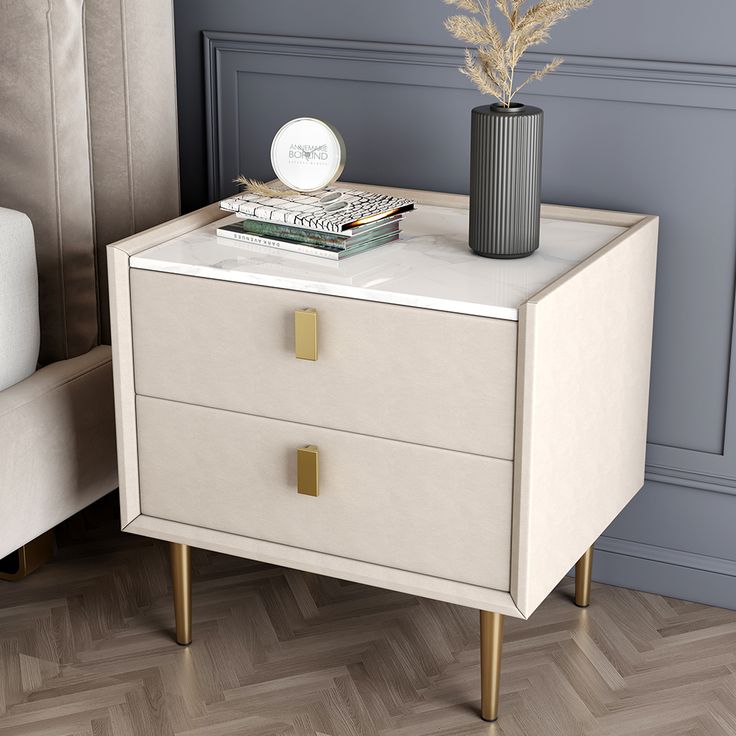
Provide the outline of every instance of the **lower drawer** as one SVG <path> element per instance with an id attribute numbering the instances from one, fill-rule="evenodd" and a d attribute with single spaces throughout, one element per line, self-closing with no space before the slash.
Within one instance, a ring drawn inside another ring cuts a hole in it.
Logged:
<path id="1" fill-rule="evenodd" d="M 509 590 L 511 530 L 512 462 L 305 425 L 139 396 L 137 402 L 141 511 L 146 515 L 500 590 Z M 319 497 L 297 494 L 297 449 L 306 445 L 319 446 Z"/>

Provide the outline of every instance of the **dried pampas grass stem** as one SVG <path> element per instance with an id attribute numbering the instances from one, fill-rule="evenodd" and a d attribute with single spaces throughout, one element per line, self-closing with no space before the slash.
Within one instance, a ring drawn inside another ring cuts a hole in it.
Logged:
<path id="1" fill-rule="evenodd" d="M 548 41 L 550 29 L 573 11 L 590 5 L 593 0 L 539 0 L 524 9 L 527 0 L 479 0 L 443 0 L 448 3 L 471 15 L 455 15 L 446 20 L 445 27 L 456 38 L 468 44 L 474 50 L 466 49 L 465 65 L 460 70 L 484 93 L 496 97 L 503 106 L 509 107 L 515 95 L 530 82 L 540 79 L 555 69 L 564 61 L 560 58 L 556 58 L 532 74 L 521 84 L 517 85 L 515 79 L 516 68 L 524 52 L 530 47 Z M 494 11 L 499 14 L 499 19 L 506 22 L 509 32 L 504 38 L 493 16 Z"/>
<path id="2" fill-rule="evenodd" d="M 255 179 L 245 177 L 240 175 L 233 182 L 243 187 L 246 192 L 266 197 L 285 197 L 298 195 L 300 192 L 282 187 L 278 188 L 271 185 Z"/>

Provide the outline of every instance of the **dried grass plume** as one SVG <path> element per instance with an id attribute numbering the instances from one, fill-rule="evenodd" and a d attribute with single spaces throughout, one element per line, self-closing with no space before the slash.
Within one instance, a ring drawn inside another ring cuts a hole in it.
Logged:
<path id="1" fill-rule="evenodd" d="M 282 186 L 278 187 L 273 186 L 269 183 L 265 183 L 261 181 L 240 175 L 233 182 L 243 187 L 246 192 L 257 195 L 267 197 L 285 197 L 297 195 L 300 193 Z"/>
<path id="2" fill-rule="evenodd" d="M 539 0 L 524 10 L 525 0 L 493 0 L 493 4 L 508 25 L 508 34 L 504 37 L 494 19 L 491 0 L 444 0 L 446 4 L 452 5 L 470 14 L 450 16 L 445 22 L 445 26 L 452 35 L 472 47 L 465 52 L 465 64 L 460 70 L 484 93 L 496 97 L 503 106 L 509 107 L 516 94 L 530 82 L 540 79 L 558 67 L 565 60 L 556 58 L 527 77 L 524 82 L 516 86 L 515 76 L 516 68 L 524 52 L 530 47 L 548 41 L 550 29 L 573 11 L 590 5 L 593 0 Z"/>

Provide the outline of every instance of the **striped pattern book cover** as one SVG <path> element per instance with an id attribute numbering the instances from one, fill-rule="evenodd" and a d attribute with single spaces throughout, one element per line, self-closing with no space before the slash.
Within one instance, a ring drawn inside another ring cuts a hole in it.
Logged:
<path id="1" fill-rule="evenodd" d="M 410 200 L 381 193 L 330 188 L 314 194 L 299 194 L 281 197 L 269 197 L 248 193 L 242 193 L 221 201 L 221 208 L 245 217 L 331 233 L 340 233 L 414 209 L 415 204 Z"/>

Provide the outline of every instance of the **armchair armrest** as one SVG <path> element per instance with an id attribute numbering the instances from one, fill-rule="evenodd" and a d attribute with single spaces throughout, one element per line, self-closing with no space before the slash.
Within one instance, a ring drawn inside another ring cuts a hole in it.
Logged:
<path id="1" fill-rule="evenodd" d="M 112 372 L 109 346 L 99 346 L 82 356 L 46 366 L 24 380 L 0 392 L 0 557 L 6 555 L 80 510 L 117 486 Z"/>

